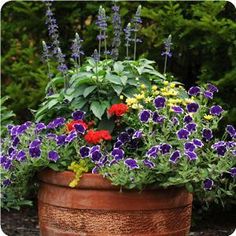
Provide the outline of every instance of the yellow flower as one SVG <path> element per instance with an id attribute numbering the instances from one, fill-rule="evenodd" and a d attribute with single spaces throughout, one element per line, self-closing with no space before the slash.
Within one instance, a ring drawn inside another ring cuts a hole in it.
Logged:
<path id="1" fill-rule="evenodd" d="M 206 115 L 203 117 L 207 120 L 209 120 L 213 119 L 213 116 L 212 115 Z"/>
<path id="2" fill-rule="evenodd" d="M 120 95 L 120 99 L 123 100 L 124 98 L 124 96 L 122 95 Z"/>
<path id="3" fill-rule="evenodd" d="M 140 94 L 136 94 L 134 95 L 137 100 L 141 100 L 144 99 L 145 95 L 144 97 L 144 93 Z"/>
<path id="4" fill-rule="evenodd" d="M 175 86 L 175 83 L 171 83 L 170 86 L 172 88 L 176 87 Z"/>
<path id="5" fill-rule="evenodd" d="M 154 90 L 153 95 L 155 95 L 155 96 L 160 94 L 160 92 L 159 91 L 155 91 Z"/>
<path id="6" fill-rule="evenodd" d="M 167 88 L 161 88 L 161 92 L 167 92 Z"/>
<path id="7" fill-rule="evenodd" d="M 69 183 L 69 187 L 73 187 L 72 188 L 76 187 L 77 183 L 78 185 L 78 181 L 79 180 L 75 179 L 73 180 Z"/>
<path id="8" fill-rule="evenodd" d="M 169 83 L 168 81 L 164 81 L 163 83 L 166 87 Z"/>
<path id="9" fill-rule="evenodd" d="M 151 101 L 153 100 L 152 97 L 149 97 L 145 98 L 145 103 L 153 102 Z"/>
<path id="10" fill-rule="evenodd" d="M 141 86 L 139 86 L 143 89 L 146 89 L 146 85 L 145 84 L 141 84 Z"/>
<path id="11" fill-rule="evenodd" d="M 138 102 L 136 98 L 128 98 L 126 99 L 126 103 L 128 106 L 132 106 L 132 105 L 137 103 Z"/>
<path id="12" fill-rule="evenodd" d="M 158 87 L 155 85 L 152 86 L 152 91 L 156 91 Z"/>
<path id="13" fill-rule="evenodd" d="M 144 107 L 140 104 L 136 104 L 138 103 L 134 104 L 131 106 L 133 109 L 142 109 Z"/>

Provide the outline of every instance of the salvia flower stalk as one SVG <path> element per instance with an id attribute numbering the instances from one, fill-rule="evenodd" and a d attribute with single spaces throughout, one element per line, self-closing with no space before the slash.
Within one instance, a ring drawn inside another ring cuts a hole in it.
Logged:
<path id="1" fill-rule="evenodd" d="M 164 69 L 164 75 L 166 72 L 167 64 L 168 56 L 169 58 L 172 57 L 172 54 L 170 50 L 171 50 L 172 41 L 172 37 L 170 34 L 167 39 L 164 40 L 165 50 L 165 51 L 160 55 L 165 56 Z"/>
<path id="2" fill-rule="evenodd" d="M 72 56 L 72 58 L 75 62 L 76 68 L 80 67 L 81 65 L 81 56 L 85 54 L 84 53 L 82 49 L 82 45 L 81 44 L 83 41 L 80 37 L 78 33 L 75 34 L 75 39 L 74 39 L 71 47 L 72 53 L 71 58 Z"/>

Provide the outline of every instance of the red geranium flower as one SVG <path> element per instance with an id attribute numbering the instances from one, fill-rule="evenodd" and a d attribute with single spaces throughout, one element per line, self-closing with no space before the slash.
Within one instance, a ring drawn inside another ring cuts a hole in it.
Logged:
<path id="1" fill-rule="evenodd" d="M 93 144 L 97 144 L 103 141 L 104 140 L 111 140 L 112 138 L 108 130 L 98 130 L 100 131 L 89 130 L 85 136 L 84 137 L 87 143 Z"/>
<path id="2" fill-rule="evenodd" d="M 128 106 L 125 104 L 122 103 L 118 104 L 114 104 L 107 110 L 109 111 L 107 111 L 110 116 L 114 115 L 117 116 L 123 116 L 128 110 Z"/>
<path id="3" fill-rule="evenodd" d="M 67 131 L 70 132 L 75 130 L 75 129 L 74 125 L 79 124 L 83 126 L 85 130 L 89 127 L 88 126 L 83 120 L 74 120 L 66 124 Z"/>

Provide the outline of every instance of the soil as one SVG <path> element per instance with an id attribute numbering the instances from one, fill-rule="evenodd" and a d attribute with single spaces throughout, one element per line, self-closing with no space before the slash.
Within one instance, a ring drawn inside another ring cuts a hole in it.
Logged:
<path id="1" fill-rule="evenodd" d="M 236 236 L 236 230 L 234 234 L 233 233 L 236 227 L 236 215 L 235 206 L 229 210 L 215 209 L 204 213 L 202 212 L 200 213 L 196 211 L 193 212 L 194 218 L 189 236 L 230 236 L 228 235 Z M 2 230 L 6 235 L 11 236 L 39 236 L 39 230 L 37 212 L 37 207 L 26 207 L 28 208 L 23 208 L 19 211 L 15 210 L 8 211 L 4 210 L 1 211 L 1 224 Z M 1 231 L 0 234 L 2 236 Z"/>

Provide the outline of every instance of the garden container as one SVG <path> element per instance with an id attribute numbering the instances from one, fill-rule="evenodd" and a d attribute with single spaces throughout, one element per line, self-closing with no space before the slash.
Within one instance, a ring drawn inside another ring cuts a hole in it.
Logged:
<path id="1" fill-rule="evenodd" d="M 183 188 L 175 188 L 147 190 L 141 192 L 132 190 L 125 190 L 111 185 L 108 180 L 97 174 L 84 174 L 81 179 L 78 186 L 72 189 L 68 186 L 70 182 L 74 177 L 74 173 L 69 171 L 57 172 L 50 170 L 45 170 L 39 174 L 40 183 L 40 187 L 38 195 L 38 205 L 40 232 L 42 236 L 73 236 L 80 235 L 103 236 L 118 235 L 122 236 L 129 235 L 134 235 L 139 236 L 143 235 L 154 236 L 162 235 L 169 236 L 179 236 L 188 235 L 190 227 L 192 204 L 192 195 Z"/>

